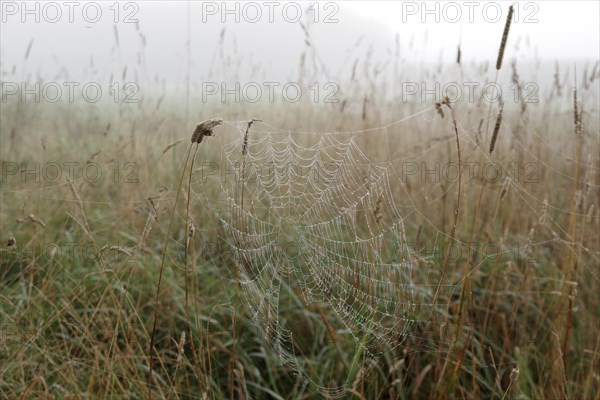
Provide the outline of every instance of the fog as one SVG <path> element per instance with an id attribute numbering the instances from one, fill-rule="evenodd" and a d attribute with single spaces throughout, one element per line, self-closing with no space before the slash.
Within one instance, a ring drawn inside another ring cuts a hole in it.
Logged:
<path id="1" fill-rule="evenodd" d="M 322 2 L 318 3 L 298 2 L 159 2 L 148 1 L 136 3 L 78 3 L 70 7 L 68 2 L 38 3 L 2 2 L 1 67 L 3 79 L 13 75 L 22 80 L 31 75 L 46 80 L 105 78 L 112 74 L 127 80 L 149 81 L 164 80 L 167 85 L 185 84 L 189 69 L 190 81 L 236 75 L 240 80 L 259 79 L 278 82 L 297 79 L 300 74 L 301 54 L 319 64 L 312 66 L 319 79 L 333 79 L 342 75 L 349 76 L 357 59 L 383 65 L 395 56 L 409 63 L 454 63 L 459 42 L 464 63 L 488 61 L 494 63 L 507 13 L 509 2 L 389 2 Z M 555 71 L 555 60 L 571 65 L 597 62 L 600 57 L 599 5 L 597 1 L 541 1 L 517 3 L 506 57 L 527 62 L 538 60 L 537 70 L 549 77 Z"/>

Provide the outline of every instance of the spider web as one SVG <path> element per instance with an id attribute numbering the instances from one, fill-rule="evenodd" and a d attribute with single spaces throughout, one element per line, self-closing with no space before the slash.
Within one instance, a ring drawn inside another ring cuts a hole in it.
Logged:
<path id="1" fill-rule="evenodd" d="M 389 153 L 374 159 L 365 152 L 365 133 L 376 133 L 372 129 L 352 132 L 316 133 L 279 130 L 264 123 L 256 123 L 247 139 L 248 150 L 246 156 L 241 153 L 244 142 L 244 123 L 228 123 L 239 131 L 237 135 L 222 135 L 220 142 L 223 174 L 217 177 L 219 193 L 201 189 L 212 187 L 205 180 L 196 186 L 200 188 L 195 194 L 204 207 L 209 207 L 222 229 L 222 238 L 231 250 L 245 302 L 263 335 L 271 344 L 281 359 L 304 379 L 308 379 L 296 355 L 295 338 L 280 307 L 281 294 L 285 286 L 297 288 L 304 305 L 323 304 L 333 311 L 345 329 L 370 357 L 376 357 L 382 352 L 401 345 L 405 337 L 413 332 L 415 323 L 424 321 L 436 310 L 430 299 L 435 285 L 418 284 L 412 279 L 415 255 L 406 240 L 403 214 L 396 206 L 401 191 L 394 190 L 393 160 Z M 316 384 L 320 391 L 330 396 L 342 395 L 345 388 L 326 388 Z M 441 290 L 452 292 L 455 285 L 442 283 Z M 375 130 L 386 133 L 387 127 Z M 413 116 L 392 125 L 410 120 Z"/>
<path id="2" fill-rule="evenodd" d="M 230 250 L 229 266 L 240 287 L 243 301 L 264 338 L 269 342 L 283 363 L 294 370 L 299 378 L 314 386 L 324 395 L 335 397 L 345 394 L 346 387 L 331 388 L 311 380 L 301 358 L 302 330 L 288 313 L 282 294 L 291 291 L 303 307 L 321 315 L 323 326 L 313 328 L 329 336 L 333 342 L 336 335 L 349 335 L 353 341 L 372 361 L 405 343 L 407 338 L 422 337 L 424 327 L 440 331 L 442 339 L 426 345 L 425 351 L 442 352 L 450 358 L 453 334 L 442 309 L 447 306 L 439 301 L 440 297 L 451 298 L 460 290 L 462 281 L 452 281 L 445 275 L 435 254 L 423 254 L 407 241 L 406 228 L 407 218 L 419 210 L 410 197 L 399 174 L 402 162 L 417 160 L 438 147 L 453 142 L 454 135 L 447 136 L 419 152 L 409 150 L 407 155 L 390 145 L 394 136 L 415 133 L 403 131 L 403 127 L 416 119 L 428 125 L 437 116 L 432 108 L 427 109 L 383 127 L 343 132 L 300 132 L 277 128 L 263 122 L 256 122 L 245 139 L 246 121 L 227 121 L 234 134 L 218 133 L 205 152 L 205 156 L 219 149 L 219 173 L 204 175 L 194 183 L 194 200 L 210 212 L 219 237 Z M 519 182 L 511 181 L 510 185 L 532 210 L 530 195 Z M 337 322 L 336 327 L 325 320 L 323 309 L 333 312 Z M 461 139 L 475 146 L 472 136 L 460 128 Z M 503 246 L 492 257 L 514 252 Z M 417 270 L 423 264 L 431 266 L 429 275 Z M 435 228 L 438 235 L 449 239 L 443 229 Z M 471 274 L 484 261 L 479 261 L 466 275 Z M 246 142 L 247 154 L 241 154 Z"/>

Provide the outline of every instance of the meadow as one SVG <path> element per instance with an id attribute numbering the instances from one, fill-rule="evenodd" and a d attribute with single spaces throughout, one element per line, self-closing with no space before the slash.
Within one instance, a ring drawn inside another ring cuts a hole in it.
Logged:
<path id="1" fill-rule="evenodd" d="M 369 54 L 361 55 L 340 81 L 336 102 L 315 102 L 309 85 L 311 65 L 320 72 L 319 58 L 308 41 L 300 84 L 306 94 L 300 101 L 220 102 L 218 96 L 206 102 L 195 88 L 171 92 L 157 84 L 136 102 L 37 101 L 21 89 L 3 99 L 0 114 L 2 185 L 0 192 L 0 399 L 162 398 L 171 399 L 599 399 L 600 387 L 599 283 L 600 279 L 600 61 L 581 64 L 556 63 L 553 82 L 527 86 L 521 61 L 510 57 L 514 47 L 502 48 L 498 59 L 466 64 L 459 56 L 453 64 L 415 65 L 393 53 L 384 65 L 369 63 Z M 406 96 L 406 83 L 493 83 L 504 90 L 502 98 L 489 99 L 479 88 L 473 96 Z M 225 58 L 219 59 L 230 83 L 238 75 Z M 536 65 L 549 66 L 531 56 L 529 76 L 536 77 Z M 8 68 L 2 83 L 16 81 L 17 72 Z M 103 86 L 112 87 L 113 75 L 101 77 Z"/>

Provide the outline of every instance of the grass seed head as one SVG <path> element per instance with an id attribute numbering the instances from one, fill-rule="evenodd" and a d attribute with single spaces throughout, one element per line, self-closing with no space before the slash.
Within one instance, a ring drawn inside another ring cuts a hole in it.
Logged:
<path id="1" fill-rule="evenodd" d="M 496 65 L 496 69 L 499 70 L 501 68 L 508 36 L 513 15 L 514 9 L 512 5 L 509 8 L 509 10 L 504 30 L 499 51 Z"/>
<path id="2" fill-rule="evenodd" d="M 204 136 L 213 136 L 213 129 L 217 126 L 221 125 L 223 122 L 223 118 L 213 118 L 204 121 L 198 124 L 194 131 L 191 139 L 192 143 L 201 143 Z"/>
<path id="3" fill-rule="evenodd" d="M 244 136 L 242 150 L 242 155 L 246 155 L 248 150 L 249 131 L 251 127 L 254 122 L 262 122 L 262 120 L 257 118 L 252 118 L 247 124 L 246 130 Z"/>
<path id="4" fill-rule="evenodd" d="M 502 118 L 504 103 L 501 99 L 500 107 L 496 120 L 496 122 L 490 144 L 489 153 L 491 154 L 493 151 L 495 147 L 497 138 L 499 133 L 502 121 Z"/>

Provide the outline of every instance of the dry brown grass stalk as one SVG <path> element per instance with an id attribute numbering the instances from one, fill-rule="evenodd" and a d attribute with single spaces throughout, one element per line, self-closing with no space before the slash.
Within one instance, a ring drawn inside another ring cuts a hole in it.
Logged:
<path id="1" fill-rule="evenodd" d="M 476 144 L 479 146 L 482 140 L 482 125 L 483 127 L 484 118 L 481 118 L 479 124 L 476 137 Z"/>
<path id="2" fill-rule="evenodd" d="M 500 200 L 503 201 L 508 193 L 509 190 L 511 185 L 512 181 L 510 177 L 506 177 L 503 183 L 500 194 Z"/>
<path id="3" fill-rule="evenodd" d="M 129 250 L 119 245 L 107 246 L 106 245 L 99 249 L 101 253 L 105 251 L 115 251 L 115 252 L 123 254 L 129 257 L 131 257 L 134 255 Z"/>
<path id="4" fill-rule="evenodd" d="M 91 232 L 90 228 L 84 209 L 82 201 L 80 197 L 71 180 L 67 179 L 68 184 L 73 196 L 74 197 L 82 216 L 85 229 L 87 234 L 91 236 Z"/>
<path id="5" fill-rule="evenodd" d="M 178 144 L 183 140 L 181 139 L 180 139 L 176 141 L 167 145 L 163 151 L 161 155 L 163 155 L 169 150 Z"/>
<path id="6" fill-rule="evenodd" d="M 155 297 L 153 322 L 150 340 L 149 357 L 148 392 L 148 399 L 152 398 L 153 383 L 153 368 L 155 347 L 154 349 L 158 315 L 158 308 L 161 286 L 165 267 L 167 248 L 169 241 L 169 237 L 174 219 L 175 213 L 187 167 L 190 160 L 192 145 L 189 145 L 183 168 L 179 181 L 174 202 L 171 213 L 162 252 L 161 262 Z M 199 144 L 202 140 L 204 136 L 212 136 L 214 128 L 222 124 L 223 118 L 213 118 L 197 124 L 192 136 L 191 142 Z M 186 225 L 189 221 L 189 198 L 188 196 L 186 221 Z M 192 165 L 189 172 L 191 181 L 191 177 L 193 166 L 193 158 Z M 194 158 L 197 151 L 198 146 L 195 147 Z M 186 296 L 186 311 L 188 306 Z M 186 247 L 186 257 L 187 255 L 187 245 Z M 187 257 L 185 261 L 187 264 Z"/>
<path id="7" fill-rule="evenodd" d="M 37 218 L 34 214 L 31 214 L 17 218 L 17 222 L 19 223 L 23 223 L 27 221 L 30 221 L 43 227 L 44 228 L 46 228 L 46 225 L 41 219 Z"/>

